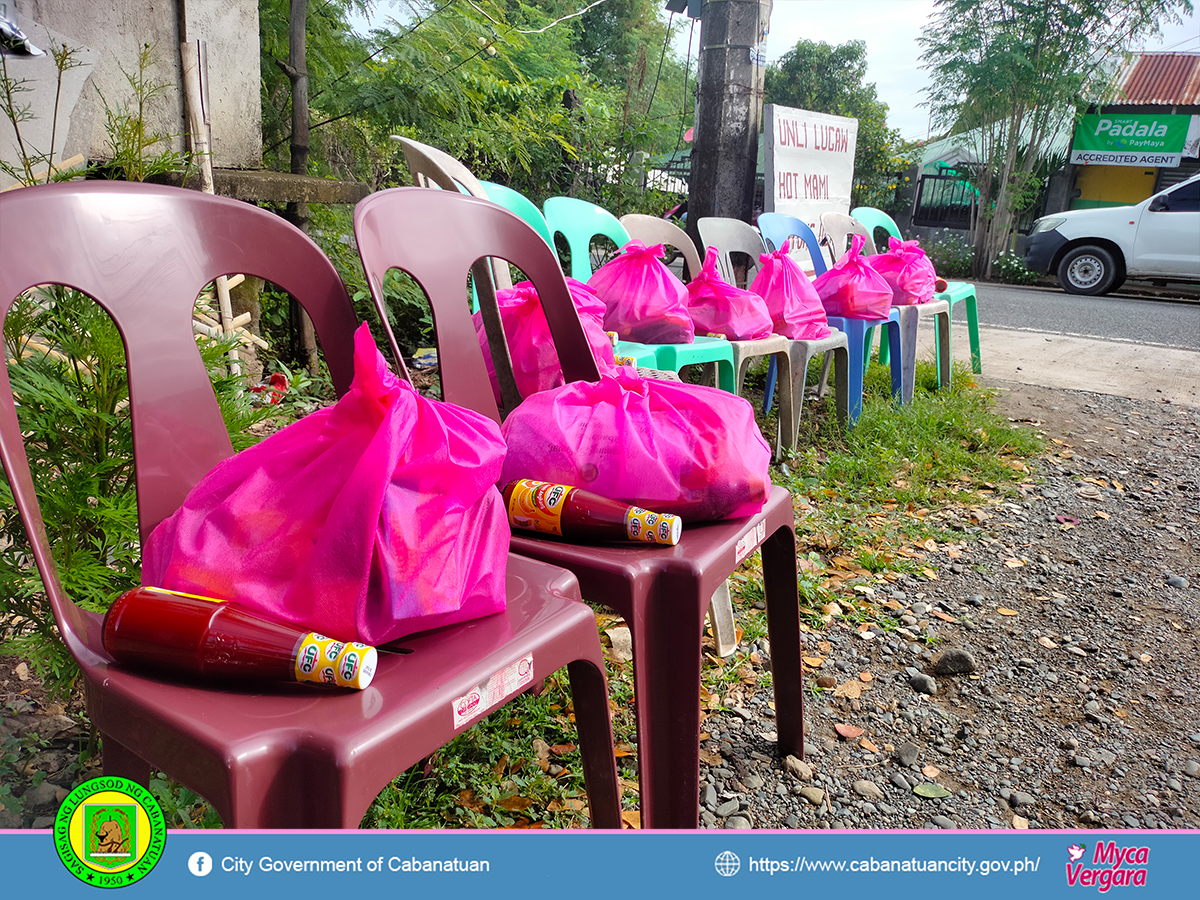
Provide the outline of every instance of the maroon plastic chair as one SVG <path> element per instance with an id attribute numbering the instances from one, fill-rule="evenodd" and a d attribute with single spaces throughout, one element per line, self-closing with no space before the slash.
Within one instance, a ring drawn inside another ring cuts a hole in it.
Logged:
<path id="1" fill-rule="evenodd" d="M 240 690 L 190 684 L 126 670 L 114 664 L 101 645 L 101 617 L 80 608 L 64 594 L 50 551 L 29 471 L 6 368 L 0 368 L 0 454 L 61 634 L 83 673 L 89 717 L 103 737 L 104 772 L 147 783 L 152 770 L 162 770 L 211 802 L 229 827 L 357 827 L 368 806 L 390 780 L 455 737 L 452 703 L 532 654 L 534 677 L 539 678 L 568 665 L 593 824 L 619 829 L 620 811 L 602 654 L 593 614 L 579 599 L 577 580 L 563 569 L 511 554 L 507 570 L 507 612 L 401 640 L 405 654 L 382 653 L 374 683 L 363 692 L 327 691 L 297 684 L 257 685 Z M 200 477 L 233 452 L 191 330 L 192 307 L 201 288 L 221 274 L 258 274 L 293 294 L 312 316 L 338 394 L 350 386 L 355 315 L 339 276 L 314 242 L 278 217 L 243 203 L 186 190 L 136 184 L 90 182 L 29 188 L 0 195 L 0 325 L 18 294 L 39 283 L 63 284 L 89 294 L 111 314 L 124 339 L 128 362 L 141 538 L 175 510 Z"/>
<path id="2" fill-rule="evenodd" d="M 577 574 L 585 599 L 611 607 L 624 616 L 632 635 L 643 827 L 654 828 L 694 828 L 698 826 L 701 644 L 704 615 L 714 593 L 749 553 L 762 546 L 779 753 L 803 755 L 803 702 L 793 505 L 789 491 L 775 486 L 762 512 L 752 517 L 686 526 L 677 547 L 647 548 L 641 545 L 578 545 L 521 532 L 513 535 L 514 551 L 563 566 Z M 518 217 L 500 207 L 450 193 L 400 187 L 375 194 L 360 202 L 354 216 L 356 238 L 372 294 L 385 322 L 380 284 L 389 267 L 405 270 L 421 285 L 432 304 L 445 399 L 499 418 L 468 309 L 464 274 L 482 257 L 500 257 L 513 263 L 537 286 L 567 381 L 599 379 L 554 252 Z"/>

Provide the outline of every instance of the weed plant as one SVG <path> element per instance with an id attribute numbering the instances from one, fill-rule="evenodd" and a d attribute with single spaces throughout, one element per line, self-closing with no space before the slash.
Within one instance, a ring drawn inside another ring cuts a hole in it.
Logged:
<path id="1" fill-rule="evenodd" d="M 1027 268 L 1023 262 L 1023 258 L 1010 251 L 1002 251 L 992 263 L 992 275 L 996 278 L 1005 283 L 1021 285 L 1027 285 L 1036 283 L 1039 277 L 1038 273 Z"/>

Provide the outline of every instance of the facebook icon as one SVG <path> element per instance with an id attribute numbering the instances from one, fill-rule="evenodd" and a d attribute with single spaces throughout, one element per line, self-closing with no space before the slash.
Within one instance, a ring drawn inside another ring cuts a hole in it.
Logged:
<path id="1" fill-rule="evenodd" d="M 198 877 L 207 876 L 212 870 L 213 866 L 211 857 L 207 852 L 199 851 L 190 856 L 188 862 L 188 868 L 191 873 Z"/>

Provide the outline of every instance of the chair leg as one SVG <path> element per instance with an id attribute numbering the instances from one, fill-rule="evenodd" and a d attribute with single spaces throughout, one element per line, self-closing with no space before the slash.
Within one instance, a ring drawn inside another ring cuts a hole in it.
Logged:
<path id="1" fill-rule="evenodd" d="M 915 327 L 913 331 L 914 353 L 906 353 L 903 343 L 901 327 L 899 321 L 889 320 L 886 324 L 885 334 L 890 346 L 890 372 L 892 397 L 902 399 L 904 390 L 905 368 L 910 363 L 915 366 Z M 885 337 L 881 333 L 881 340 Z"/>
<path id="2" fill-rule="evenodd" d="M 803 759 L 804 731 L 803 712 L 804 694 L 794 532 L 790 528 L 781 527 L 768 537 L 762 548 L 764 587 L 766 596 L 773 685 L 775 696 L 778 750 L 781 756 L 794 755 Z"/>
<path id="3" fill-rule="evenodd" d="M 105 776 L 120 777 L 126 778 L 148 788 L 150 784 L 151 774 L 151 765 L 132 751 L 108 735 L 101 734 L 103 770 Z"/>
<path id="4" fill-rule="evenodd" d="M 835 400 L 837 415 L 841 426 L 844 430 L 849 428 L 852 424 L 849 414 L 850 406 L 849 373 L 849 362 L 846 348 L 839 347 L 826 353 L 827 360 L 836 358 L 835 363 Z"/>
<path id="5" fill-rule="evenodd" d="M 901 347 L 901 382 L 902 386 L 900 397 L 902 405 L 909 405 L 912 401 L 915 383 L 915 370 L 919 312 L 918 306 L 909 306 L 898 307 L 899 317 L 899 331 Z"/>
<path id="6" fill-rule="evenodd" d="M 764 416 L 768 415 L 772 407 L 778 374 L 777 369 L 778 365 L 775 355 L 770 358 L 762 408 L 762 413 Z M 739 380 L 737 394 L 741 395 L 741 381 Z"/>
<path id="7" fill-rule="evenodd" d="M 936 354 L 938 363 L 938 376 L 939 390 L 950 390 L 952 386 L 952 364 L 950 340 L 950 313 L 948 309 L 945 313 L 938 313 L 935 319 L 935 334 L 937 342 Z"/>
<path id="8" fill-rule="evenodd" d="M 607 686 L 603 672 L 591 660 L 577 660 L 568 664 L 568 670 L 592 824 L 594 828 L 617 829 L 622 828 L 619 783 L 614 756 L 611 751 L 613 741 L 608 706 Z"/>
<path id="9" fill-rule="evenodd" d="M 698 582 L 688 574 L 677 572 L 661 574 L 654 582 L 648 601 L 637 608 L 634 622 L 628 620 L 634 647 L 634 674 L 639 757 L 639 775 L 643 828 L 697 828 L 699 820 L 699 762 L 697 753 L 700 730 L 699 688 L 701 673 L 701 641 L 704 612 L 710 598 L 698 596 Z"/>
<path id="10" fill-rule="evenodd" d="M 971 357 L 971 364 L 973 373 L 978 374 L 982 373 L 977 305 L 977 295 L 972 287 L 972 292 L 965 299 Z"/>
<path id="11" fill-rule="evenodd" d="M 881 365 L 887 366 L 890 362 L 890 343 L 882 333 L 880 337 L 878 359 Z"/>
<path id="12" fill-rule="evenodd" d="M 822 369 L 816 393 L 817 399 L 823 399 L 828 390 L 828 378 L 831 368 L 833 362 L 833 358 L 830 352 L 826 352 L 823 358 Z"/>
<path id="13" fill-rule="evenodd" d="M 715 643 L 718 656 L 723 658 L 731 656 L 737 650 L 736 626 L 729 587 L 729 581 L 725 580 L 713 595 L 708 614 L 715 636 Z"/>
<path id="14" fill-rule="evenodd" d="M 775 451 L 776 458 L 781 458 L 782 450 L 791 450 L 795 448 L 799 419 L 803 404 L 808 360 L 808 350 L 805 344 L 798 342 L 789 345 L 789 352 L 772 356 L 772 363 L 777 364 L 779 373 L 778 384 L 780 409 L 778 419 L 777 437 Z"/>

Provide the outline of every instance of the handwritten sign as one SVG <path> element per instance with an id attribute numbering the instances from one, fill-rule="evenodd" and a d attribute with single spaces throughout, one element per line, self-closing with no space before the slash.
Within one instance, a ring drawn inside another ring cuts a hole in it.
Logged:
<path id="1" fill-rule="evenodd" d="M 768 104 L 765 108 L 765 210 L 784 213 L 800 218 L 816 230 L 822 212 L 849 212 L 854 173 L 854 159 L 857 137 L 858 120 Z"/>

